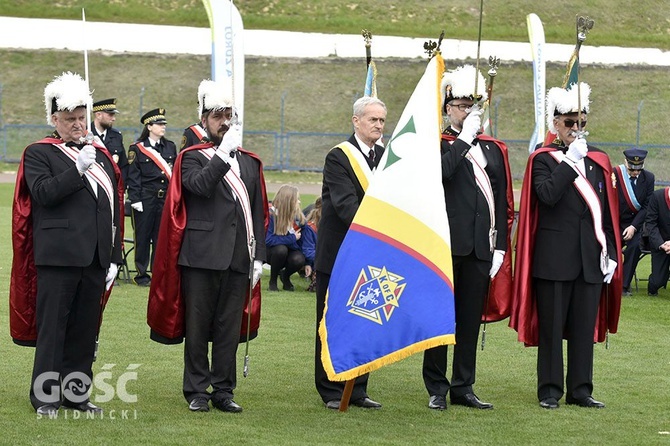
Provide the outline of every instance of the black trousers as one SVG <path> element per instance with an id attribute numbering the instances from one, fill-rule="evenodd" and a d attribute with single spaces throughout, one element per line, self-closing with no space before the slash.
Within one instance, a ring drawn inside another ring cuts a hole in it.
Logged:
<path id="1" fill-rule="evenodd" d="M 663 251 L 659 250 L 653 250 L 651 253 L 651 272 L 648 283 L 648 293 L 656 293 L 661 288 L 666 287 L 670 274 L 670 256 Z"/>
<path id="2" fill-rule="evenodd" d="M 472 387 L 475 383 L 476 367 L 476 356 L 479 330 L 489 285 L 489 273 L 492 262 L 479 260 L 473 254 L 466 256 L 453 256 L 454 288 L 455 301 L 456 341 L 454 348 L 451 384 L 446 376 L 447 370 L 447 346 L 438 346 L 425 351 L 422 371 L 425 387 L 430 395 L 446 395 L 449 390 L 452 398 L 473 392 Z"/>
<path id="3" fill-rule="evenodd" d="M 596 319 L 602 284 L 586 283 L 581 275 L 575 281 L 551 281 L 534 278 L 537 300 L 539 339 L 537 363 L 538 387 L 538 399 L 542 400 L 551 397 L 559 399 L 564 395 L 563 366 L 563 337 L 567 338 L 567 353 L 566 400 L 571 401 L 591 396 L 593 388 L 592 378 L 593 364 L 593 348 Z"/>
<path id="4" fill-rule="evenodd" d="M 203 397 L 217 401 L 233 397 L 233 392 L 236 386 L 236 355 L 240 334 L 245 296 L 245 291 L 249 285 L 248 275 L 230 270 L 220 271 L 181 266 L 181 271 L 185 310 L 185 331 L 183 393 L 188 402 L 197 397 Z M 212 344 L 211 353 L 211 365 L 208 357 L 210 340 Z M 211 384 L 212 392 L 207 391 Z"/>
<path id="5" fill-rule="evenodd" d="M 158 237 L 161 217 L 165 199 L 154 196 L 150 198 L 142 200 L 143 208 L 143 212 L 138 212 L 133 209 L 133 216 L 134 222 L 135 262 L 137 273 L 134 279 L 138 282 L 146 281 L 150 279 L 148 272 L 152 267 L 154 259 L 155 247 Z"/>
<path id="6" fill-rule="evenodd" d="M 322 344 L 318 333 L 319 325 L 323 316 L 325 305 L 326 293 L 329 285 L 330 275 L 317 270 L 316 307 L 316 330 L 315 353 L 315 382 L 316 388 L 324 403 L 333 400 L 340 400 L 344 389 L 345 382 L 335 382 L 329 380 L 325 371 L 321 360 Z M 354 401 L 361 398 L 367 397 L 367 385 L 369 374 L 365 374 L 356 378 L 350 401 Z"/>
<path id="7" fill-rule="evenodd" d="M 626 244 L 626 248 L 623 253 L 623 289 L 630 290 L 631 282 L 640 258 L 641 252 L 640 242 L 641 238 L 640 232 L 635 232 L 632 238 Z"/>
<path id="8" fill-rule="evenodd" d="M 106 270 L 100 265 L 96 253 L 93 264 L 87 267 L 71 267 L 37 266 L 37 293 L 36 308 L 37 338 L 30 395 L 31 402 L 34 408 L 47 404 L 60 405 L 63 399 L 76 403 L 88 400 L 87 393 L 93 378 L 92 365 L 100 318 L 100 303 L 104 291 Z"/>

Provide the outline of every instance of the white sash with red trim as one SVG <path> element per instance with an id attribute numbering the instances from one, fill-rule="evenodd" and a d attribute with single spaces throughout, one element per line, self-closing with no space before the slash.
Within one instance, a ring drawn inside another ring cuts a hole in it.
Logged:
<path id="1" fill-rule="evenodd" d="M 231 167 L 225 175 L 224 179 L 232 191 L 235 197 L 242 207 L 247 237 L 247 245 L 250 257 L 250 259 L 254 259 L 252 251 L 253 225 L 252 215 L 249 196 L 245 185 L 241 178 Z M 215 148 L 208 148 L 199 150 L 208 160 L 212 159 L 216 152 Z"/>
<path id="2" fill-rule="evenodd" d="M 172 171 L 170 166 L 165 160 L 159 152 L 154 149 L 150 147 L 146 147 L 140 142 L 134 143 L 140 150 L 144 154 L 150 158 L 162 171 L 169 181 L 171 179 Z"/>
<path id="3" fill-rule="evenodd" d="M 469 152 L 465 156 L 472 164 L 475 177 L 475 181 L 477 185 L 482 192 L 484 196 L 488 206 L 490 218 L 490 222 L 489 239 L 491 252 L 493 252 L 495 247 L 497 231 L 495 229 L 495 202 L 492 187 L 489 176 L 482 165 L 476 161 L 475 157 Z"/>
<path id="4" fill-rule="evenodd" d="M 625 200 L 629 208 L 632 212 L 637 213 L 641 209 L 641 205 L 636 198 L 630 178 L 630 177 L 627 173 L 626 167 L 622 164 L 615 168 L 617 174 L 619 178 L 619 183 L 625 186 L 621 189 Z"/>
<path id="5" fill-rule="evenodd" d="M 592 217 L 593 225 L 596 238 L 601 246 L 600 268 L 604 275 L 607 270 L 608 258 L 606 237 L 603 229 L 602 222 L 603 219 L 600 201 L 593 187 L 582 172 L 577 166 L 569 163 L 578 175 L 573 184 L 576 189 L 584 200 L 589 210 Z M 559 163 L 565 159 L 565 154 L 557 149 L 556 151 L 547 152 Z"/>
<path id="6" fill-rule="evenodd" d="M 116 192 L 116 190 L 111 179 L 105 170 L 95 161 L 84 174 L 88 181 L 94 182 L 98 185 L 100 189 L 104 191 L 108 199 L 111 212 L 112 222 L 112 228 L 113 240 L 116 231 L 114 223 L 115 215 L 115 211 L 113 198 Z M 75 146 L 72 147 L 68 146 L 64 143 L 61 144 L 54 144 L 54 146 L 58 148 L 70 159 L 76 164 L 76 160 L 81 150 Z"/>
<path id="7" fill-rule="evenodd" d="M 203 129 L 201 125 L 197 124 L 193 125 L 189 127 L 198 138 L 201 142 L 204 138 L 207 138 L 207 134 L 205 130 Z"/>
<path id="8" fill-rule="evenodd" d="M 373 172 L 370 168 L 362 152 L 351 143 L 347 141 L 345 141 L 334 147 L 341 149 L 347 157 L 358 180 L 365 192 L 373 178 Z"/>

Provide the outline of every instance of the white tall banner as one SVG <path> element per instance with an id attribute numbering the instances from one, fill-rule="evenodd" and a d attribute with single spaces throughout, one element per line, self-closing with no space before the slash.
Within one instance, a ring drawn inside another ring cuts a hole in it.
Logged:
<path id="1" fill-rule="evenodd" d="M 546 102 L 545 98 L 546 92 L 546 61 L 544 53 L 545 37 L 542 22 L 536 14 L 532 13 L 527 16 L 527 24 L 533 62 L 534 95 L 535 111 L 535 127 L 529 143 L 529 154 L 535 150 L 536 145 L 544 142 L 545 134 L 545 114 Z"/>
<path id="2" fill-rule="evenodd" d="M 231 0 L 203 0 L 209 18 L 212 40 L 212 61 L 211 78 L 216 81 L 225 77 L 232 78 L 234 100 L 241 124 L 243 123 L 244 103 L 244 64 L 245 58 L 243 40 L 244 27 L 240 13 Z"/>

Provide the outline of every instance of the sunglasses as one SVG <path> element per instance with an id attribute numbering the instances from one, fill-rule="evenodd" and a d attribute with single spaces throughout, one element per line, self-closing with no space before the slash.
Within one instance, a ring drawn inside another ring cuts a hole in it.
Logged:
<path id="1" fill-rule="evenodd" d="M 566 128 L 571 128 L 576 124 L 579 122 L 580 126 L 578 127 L 583 128 L 587 125 L 587 121 L 585 120 L 579 121 L 570 119 L 566 119 L 562 121 L 564 122 L 563 123 Z"/>

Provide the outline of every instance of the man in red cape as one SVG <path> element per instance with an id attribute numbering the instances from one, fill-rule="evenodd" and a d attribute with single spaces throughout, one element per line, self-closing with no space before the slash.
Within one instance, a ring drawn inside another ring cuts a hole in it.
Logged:
<path id="1" fill-rule="evenodd" d="M 151 329 L 150 337 L 154 341 L 165 344 L 180 344 L 184 339 L 184 307 L 182 295 L 180 267 L 177 263 L 186 222 L 186 212 L 181 193 L 181 163 L 182 157 L 178 156 L 174 165 L 173 174 L 166 198 L 156 251 L 153 273 L 154 277 L 150 290 L 148 305 L 147 322 Z M 260 322 L 261 306 L 261 286 L 259 281 L 253 289 L 253 296 L 251 304 L 250 330 L 248 326 L 248 293 L 245 301 L 240 342 L 246 342 L 248 332 L 249 339 L 254 339 L 257 335 Z M 262 179 L 265 208 L 265 229 L 268 224 L 268 203 L 262 167 L 259 173 Z M 189 151 L 213 147 L 212 143 L 204 143 L 182 150 L 180 155 Z M 254 153 L 241 148 L 237 149 L 261 162 L 260 158 Z"/>
<path id="2" fill-rule="evenodd" d="M 529 346 L 538 346 L 538 397 L 542 408 L 555 409 L 563 393 L 563 369 L 561 338 L 568 339 L 568 376 L 566 402 L 584 407 L 605 407 L 591 397 L 592 387 L 593 342 L 603 342 L 608 332 L 616 333 L 620 310 L 621 286 L 621 246 L 618 213 L 618 202 L 611 163 L 607 155 L 586 143 L 574 130 L 585 126 L 590 88 L 582 83 L 581 99 L 577 99 L 577 87 L 570 90 L 552 89 L 548 97 L 547 118 L 550 130 L 557 129 L 560 140 L 536 151 L 530 156 L 524 177 L 520 206 L 514 282 L 514 292 L 510 324 L 518 333 L 518 339 Z M 591 208 L 577 186 L 578 170 L 596 194 L 592 195 L 596 212 L 602 213 L 603 243 L 598 243 Z M 545 320 L 538 315 L 538 302 L 545 306 Z M 601 258 L 604 243 L 608 259 Z M 550 317 L 563 311 L 563 318 Z M 579 112 L 578 101 L 584 110 Z M 542 191 L 542 202 L 537 192 Z M 540 293 L 538 284 L 544 284 Z M 589 319 L 592 312 L 593 323 Z"/>
<path id="3" fill-rule="evenodd" d="M 123 222 L 123 184 L 119 168 L 105 148 L 93 141 L 81 142 L 87 132 L 87 108 L 91 102 L 88 85 L 79 75 L 68 72 L 57 77 L 45 88 L 44 95 L 48 123 L 57 129 L 52 135 L 28 146 L 23 153 L 17 176 L 13 208 L 12 235 L 13 255 L 10 289 L 10 331 L 16 344 L 36 347 L 30 394 L 31 402 L 39 416 L 54 416 L 62 405 L 82 412 L 101 413 L 102 409 L 90 403 L 88 394 L 93 378 L 92 365 L 101 318 L 122 258 Z"/>
<path id="4" fill-rule="evenodd" d="M 511 290 L 511 228 L 514 217 L 513 191 L 507 149 L 503 142 L 479 133 L 481 126 L 481 109 L 474 106 L 475 101 L 487 101 L 486 85 L 483 78 L 473 65 L 465 65 L 445 73 L 442 80 L 443 110 L 448 117 L 450 124 L 442 136 L 442 180 L 451 236 L 451 247 L 454 270 L 454 288 L 456 329 L 451 381 L 446 377 L 447 365 L 447 346 L 439 346 L 425 351 L 422 371 L 425 387 L 429 394 L 429 409 L 446 410 L 446 392 L 450 394 L 450 403 L 478 409 L 493 409 L 493 404 L 479 400 L 474 391 L 479 330 L 482 321 L 491 322 L 506 318 L 509 314 Z M 474 96 L 476 77 L 480 80 L 476 99 Z"/>
<path id="5" fill-rule="evenodd" d="M 209 400 L 215 408 L 225 412 L 241 412 L 242 408 L 232 399 L 236 384 L 236 352 L 241 330 L 251 338 L 257 332 L 260 316 L 260 278 L 266 254 L 265 239 L 268 223 L 268 205 L 261 160 L 258 156 L 240 148 L 241 126 L 235 123 L 231 83 L 228 79 L 221 81 L 203 80 L 198 89 L 199 113 L 210 142 L 182 150 L 176 158 L 161 220 L 148 305 L 147 321 L 151 329 L 151 339 L 164 343 L 178 343 L 185 339 L 184 356 L 183 393 L 191 411 L 209 411 Z M 251 299 L 253 315 L 248 315 L 249 289 L 252 283 L 256 299 Z M 250 317 L 252 326 L 245 327 Z M 211 342 L 211 362 L 209 350 Z"/>

